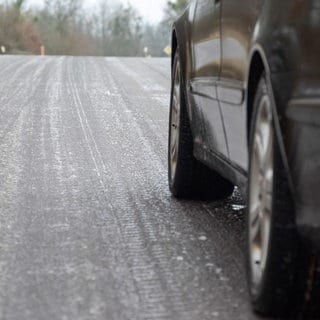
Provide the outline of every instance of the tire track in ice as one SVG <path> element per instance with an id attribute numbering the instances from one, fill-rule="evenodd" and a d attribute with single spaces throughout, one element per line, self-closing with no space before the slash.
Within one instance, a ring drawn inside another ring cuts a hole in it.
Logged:
<path id="1" fill-rule="evenodd" d="M 124 234 L 123 225 L 120 216 L 121 213 L 117 207 L 112 203 L 108 197 L 111 188 L 104 180 L 106 173 L 109 172 L 108 166 L 105 162 L 96 141 L 91 125 L 88 120 L 87 111 L 80 97 L 81 86 L 79 82 L 81 78 L 76 78 L 73 72 L 74 68 L 71 69 L 69 62 L 68 75 L 68 82 L 76 111 L 83 135 L 85 140 L 95 169 L 95 173 L 104 192 L 105 202 L 108 206 L 108 212 L 112 218 L 110 222 L 110 217 L 107 218 L 109 223 L 114 223 L 108 227 L 112 229 L 113 235 L 117 239 L 116 243 L 120 248 L 121 254 L 114 258 L 114 261 L 120 261 L 125 265 L 127 264 L 126 253 L 126 242 Z M 134 316 L 138 314 L 139 303 L 135 300 L 138 298 L 133 296 L 138 293 L 137 285 L 131 275 L 131 271 L 129 265 L 125 268 L 115 268 L 119 274 L 116 275 L 116 278 L 126 279 L 124 286 L 126 287 L 125 292 L 120 292 L 123 303 L 129 303 L 127 309 L 123 310 L 124 315 L 123 319 L 129 318 L 132 319 L 141 319 Z M 112 172 L 114 180 L 118 180 L 117 171 Z M 129 314 L 131 310 L 136 310 L 133 314 Z M 85 73 L 82 73 L 81 77 L 85 77 Z"/>
<path id="2" fill-rule="evenodd" d="M 137 293 L 142 301 L 141 314 L 150 319 L 172 318 L 174 310 L 183 310 L 185 306 L 183 301 L 180 298 L 178 290 L 171 286 L 174 293 L 170 294 L 167 287 L 167 280 L 172 272 L 168 267 L 169 266 L 167 253 L 164 247 L 154 245 L 150 246 L 151 243 L 157 243 L 158 236 L 154 229 L 154 221 L 147 219 L 141 211 L 146 209 L 138 203 L 142 201 L 137 196 L 137 190 L 148 190 L 149 183 L 145 180 L 144 182 L 139 179 L 139 187 L 134 182 L 135 179 L 133 170 L 142 170 L 136 166 L 124 171 L 121 167 L 112 173 L 121 182 L 117 184 L 119 194 L 123 194 L 122 198 L 115 209 L 121 222 L 124 233 L 124 242 L 126 245 L 126 254 L 129 264 L 128 269 L 132 271 L 138 288 Z M 157 156 L 150 147 L 150 142 L 142 132 L 140 127 L 132 117 L 132 111 L 128 112 L 127 101 L 123 101 L 117 85 L 113 79 L 113 75 L 109 73 L 93 72 L 91 66 L 89 69 L 95 76 L 97 83 L 101 83 L 100 77 L 104 77 L 105 87 L 112 93 L 113 101 L 113 105 L 117 112 L 108 121 L 112 122 L 114 131 L 110 134 L 117 134 L 118 137 L 122 137 L 123 148 L 126 148 L 126 139 L 129 139 L 130 147 L 138 146 L 139 150 L 143 149 L 142 158 L 138 163 L 144 163 L 150 175 L 157 173 L 165 172 L 162 162 L 157 159 Z M 121 155 L 121 147 L 112 147 L 114 155 Z M 130 164 L 130 159 L 126 155 L 125 160 L 126 165 Z M 90 92 L 90 90 L 87 86 L 81 93 Z M 105 93 L 105 99 L 108 99 L 110 93 Z M 130 126 L 130 132 L 128 137 L 127 127 Z M 91 83 L 90 79 L 85 79 L 86 83 Z M 167 266 L 163 265 L 162 261 L 167 261 Z M 83 67 L 77 66 L 77 70 L 83 69 Z M 136 141 L 136 144 L 132 145 L 131 141 Z M 163 176 L 160 181 L 165 181 Z M 99 95 L 99 101 L 103 98 Z M 109 138 L 113 140 L 115 136 Z M 81 74 L 87 74 L 82 71 Z M 84 93 L 81 98 L 84 99 Z M 119 131 L 118 135 L 115 131 Z M 125 188 L 129 188 L 128 192 Z"/>
<path id="3" fill-rule="evenodd" d="M 8 76 L 9 80 L 10 87 L 14 85 L 16 86 L 16 88 L 11 95 L 2 100 L 2 105 L 3 107 L 0 112 L 0 140 L 3 141 L 8 133 L 14 126 L 21 113 L 26 108 L 24 107 L 31 104 L 33 99 L 36 92 L 39 88 L 42 80 L 40 76 L 47 67 L 50 62 L 50 59 L 42 60 L 43 63 L 39 63 L 39 60 L 33 59 L 27 62 L 12 75 Z M 22 96 L 26 101 L 21 100 Z M 28 74 L 27 78 L 23 75 Z"/>

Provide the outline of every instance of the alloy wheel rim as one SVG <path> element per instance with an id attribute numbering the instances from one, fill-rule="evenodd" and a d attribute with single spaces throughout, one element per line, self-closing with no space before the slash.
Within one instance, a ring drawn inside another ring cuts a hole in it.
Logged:
<path id="1" fill-rule="evenodd" d="M 174 76 L 173 88 L 172 99 L 171 116 L 171 120 L 170 127 L 171 125 L 170 134 L 170 165 L 171 179 L 173 182 L 176 172 L 177 165 L 178 159 L 179 146 L 180 124 L 180 65 L 178 60 L 176 66 Z"/>
<path id="2" fill-rule="evenodd" d="M 258 288 L 262 281 L 266 267 L 268 256 L 270 241 L 271 218 L 272 206 L 273 182 L 273 147 L 274 143 L 273 132 L 271 103 L 269 97 L 266 95 L 262 97 L 259 105 L 257 117 L 251 157 L 251 162 L 249 196 L 249 232 L 250 252 L 251 274 L 254 291 Z"/>

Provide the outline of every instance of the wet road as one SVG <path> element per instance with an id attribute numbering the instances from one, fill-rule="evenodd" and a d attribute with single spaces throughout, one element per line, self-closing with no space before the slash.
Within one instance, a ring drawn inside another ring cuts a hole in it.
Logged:
<path id="1" fill-rule="evenodd" d="M 0 57 L 0 293 L 0 319 L 78 319 L 182 319 L 186 320 L 219 319 L 257 319 L 251 313 L 246 289 L 244 263 L 244 223 L 240 197 L 236 195 L 227 201 L 216 203 L 177 201 L 170 196 L 167 185 L 166 153 L 169 94 L 169 59 L 138 59 L 47 57 Z"/>

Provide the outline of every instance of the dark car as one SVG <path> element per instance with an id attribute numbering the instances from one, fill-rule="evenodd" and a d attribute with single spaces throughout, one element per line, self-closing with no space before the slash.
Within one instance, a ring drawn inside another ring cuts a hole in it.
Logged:
<path id="1" fill-rule="evenodd" d="M 250 292 L 255 311 L 265 314 L 295 313 L 313 303 L 318 283 L 318 271 L 317 258 L 320 245 L 320 0 L 196 0 L 191 2 L 184 14 L 174 23 L 172 35 L 172 81 L 169 135 L 169 183 L 172 194 L 178 198 L 223 199 L 233 194 L 234 186 L 238 186 L 247 199 L 247 211 L 246 216 L 248 252 L 247 267 Z"/>

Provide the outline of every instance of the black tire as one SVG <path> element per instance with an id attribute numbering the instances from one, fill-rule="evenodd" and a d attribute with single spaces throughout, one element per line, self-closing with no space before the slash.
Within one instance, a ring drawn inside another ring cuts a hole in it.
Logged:
<path id="1" fill-rule="evenodd" d="M 273 176 L 271 205 L 269 243 L 266 255 L 265 266 L 261 274 L 260 280 L 256 284 L 254 279 L 255 259 L 252 232 L 253 226 L 252 217 L 254 216 L 253 211 L 254 176 L 253 172 L 254 168 L 254 150 L 254 140 L 258 132 L 258 115 L 262 100 L 267 96 L 270 100 L 272 110 L 275 110 L 272 97 L 266 81 L 266 75 L 263 75 L 259 83 L 255 96 L 249 147 L 250 153 L 247 222 L 248 259 L 247 260 L 248 280 L 253 308 L 258 313 L 269 316 L 291 315 L 298 314 L 303 308 L 308 279 L 310 272 L 310 256 L 304 248 L 299 238 L 295 225 L 293 200 L 283 163 L 274 129 L 274 120 L 272 116 L 273 154 Z"/>
<path id="2" fill-rule="evenodd" d="M 169 130 L 168 157 L 168 169 L 169 185 L 171 193 L 177 198 L 215 200 L 226 198 L 233 193 L 234 186 L 228 181 L 215 172 L 211 170 L 206 166 L 198 161 L 193 154 L 193 138 L 190 126 L 187 109 L 187 102 L 184 82 L 178 50 L 175 53 L 172 76 L 171 95 L 170 107 Z M 179 85 L 179 99 L 180 107 L 179 122 L 178 129 L 173 122 L 174 94 L 174 89 L 176 82 L 176 76 L 180 78 Z M 175 169 L 173 169 L 171 156 L 172 140 L 172 130 L 177 130 L 178 134 L 177 145 L 177 158 L 175 162 Z"/>

